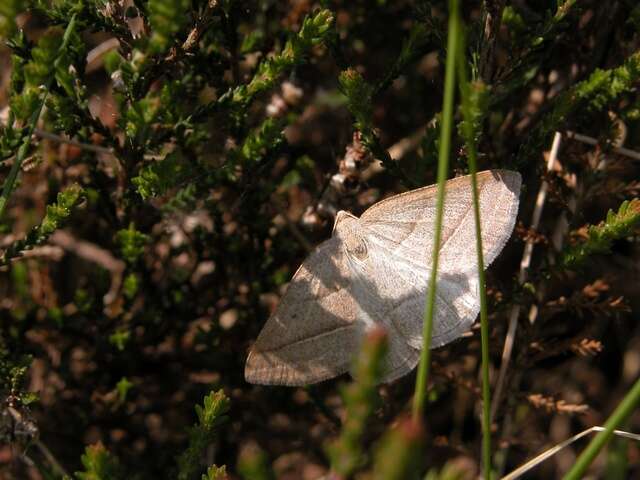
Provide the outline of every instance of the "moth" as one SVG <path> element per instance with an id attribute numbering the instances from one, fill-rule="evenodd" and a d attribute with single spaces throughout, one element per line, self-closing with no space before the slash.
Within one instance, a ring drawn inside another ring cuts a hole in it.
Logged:
<path id="1" fill-rule="evenodd" d="M 437 184 L 392 196 L 371 206 L 359 218 L 345 211 L 338 212 L 331 237 L 316 248 L 296 271 L 278 306 L 261 331 L 247 358 L 244 376 L 249 383 L 296 386 L 320 382 L 347 372 L 366 331 L 376 325 L 382 325 L 388 333 L 389 345 L 382 382 L 389 382 L 410 372 L 418 363 L 422 344 L 423 316 L 430 274 L 436 206 Z M 440 347 L 456 339 L 470 329 L 478 314 L 480 306 L 471 176 L 464 176 L 447 181 L 446 188 L 431 348 Z M 520 173 L 504 170 L 490 170 L 477 173 L 484 261 L 487 267 L 503 249 L 513 230 L 518 208 L 521 179 Z"/>

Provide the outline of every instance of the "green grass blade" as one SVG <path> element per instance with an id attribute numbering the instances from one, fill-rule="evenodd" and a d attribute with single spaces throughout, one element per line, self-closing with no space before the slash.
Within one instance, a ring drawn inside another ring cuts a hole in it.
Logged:
<path id="1" fill-rule="evenodd" d="M 458 0 L 449 0 L 449 17 L 445 79 L 441 135 L 439 147 L 437 204 L 432 261 L 423 328 L 423 342 L 417 376 L 413 405 L 413 415 L 416 420 L 423 415 L 428 380 L 430 359 L 430 350 L 435 302 L 436 286 L 442 225 L 443 209 L 445 193 L 444 188 L 447 178 L 454 110 L 455 80 L 456 58 L 460 36 L 459 26 L 460 22 L 456 15 L 458 11 Z"/>
<path id="2" fill-rule="evenodd" d="M 487 315 L 486 287 L 485 278 L 483 248 L 481 232 L 479 197 L 476 174 L 477 174 L 477 149 L 473 124 L 474 110 L 478 110 L 478 104 L 474 106 L 470 89 L 473 88 L 469 83 L 467 75 L 467 66 L 465 56 L 465 45 L 464 30 L 460 26 L 461 35 L 458 44 L 459 51 L 457 58 L 458 83 L 460 88 L 462 109 L 464 121 L 462 129 L 466 145 L 469 169 L 471 174 L 477 258 L 479 282 L 481 337 L 481 366 L 482 388 L 482 452 L 484 476 L 487 480 L 491 479 L 491 417 L 490 412 L 491 398 L 489 372 L 489 327 Z M 484 88 L 481 84 L 477 88 Z"/>
<path id="3" fill-rule="evenodd" d="M 604 430 L 597 434 L 582 453 L 568 473 L 564 476 L 564 480 L 578 480 L 583 477 L 587 469 L 600 451 L 612 437 L 616 428 L 623 423 L 640 403 L 640 379 L 638 379 L 631 389 L 626 395 L 604 425 Z"/>

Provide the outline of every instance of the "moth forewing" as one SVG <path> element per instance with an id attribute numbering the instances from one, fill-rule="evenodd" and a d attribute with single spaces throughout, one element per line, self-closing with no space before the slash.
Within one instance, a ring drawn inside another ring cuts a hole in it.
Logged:
<path id="1" fill-rule="evenodd" d="M 273 315 L 268 320 L 250 352 L 245 369 L 245 378 L 252 383 L 267 384 L 300 385 L 318 382 L 348 371 L 352 351 L 357 348 L 358 335 L 355 331 L 358 311 L 355 307 L 351 289 L 352 275 L 345 261 L 345 255 L 339 239 L 333 237 L 320 245 L 303 263 L 295 274 Z"/>

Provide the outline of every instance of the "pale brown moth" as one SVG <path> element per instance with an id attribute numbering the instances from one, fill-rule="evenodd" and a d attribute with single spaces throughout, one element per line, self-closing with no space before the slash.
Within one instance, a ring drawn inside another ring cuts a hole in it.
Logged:
<path id="1" fill-rule="evenodd" d="M 277 308 L 260 333 L 246 361 L 245 378 L 250 383 L 294 386 L 319 382 L 347 372 L 365 332 L 374 325 L 382 325 L 388 333 L 389 347 L 382 382 L 389 382 L 409 372 L 417 365 L 422 344 L 423 315 L 431 262 L 437 186 L 432 185 L 387 198 L 373 205 L 358 218 L 344 211 L 337 213 L 331 238 L 320 244 L 301 265 L 293 277 Z M 447 181 L 432 343 L 432 348 L 447 344 L 469 330 L 479 311 L 477 260 L 471 181 L 470 175 Z M 497 257 L 511 235 L 517 214 L 521 181 L 520 173 L 504 170 L 478 172 L 477 178 L 479 191 L 484 262 L 486 267 Z"/>

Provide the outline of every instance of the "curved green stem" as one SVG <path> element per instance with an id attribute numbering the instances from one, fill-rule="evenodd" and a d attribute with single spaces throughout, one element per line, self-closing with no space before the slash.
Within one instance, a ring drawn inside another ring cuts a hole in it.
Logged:
<path id="1" fill-rule="evenodd" d="M 604 425 L 604 430 L 597 434 L 587 447 L 581 454 L 568 473 L 564 476 L 564 480 L 578 480 L 583 478 L 584 474 L 599 452 L 612 437 L 616 428 L 623 423 L 640 403 L 640 379 L 638 379 L 631 389 L 623 399 Z"/>
<path id="2" fill-rule="evenodd" d="M 455 91 L 455 80 L 456 58 L 458 51 L 459 32 L 458 0 L 449 0 L 449 17 L 445 79 L 441 135 L 439 147 L 437 204 L 432 261 L 425 312 L 423 328 L 423 342 L 417 376 L 413 405 L 413 415 L 416 420 L 423 415 L 428 380 L 430 361 L 430 350 L 435 302 L 437 276 L 441 236 L 445 188 L 448 172 L 448 164 L 451 146 L 451 138 L 454 112 L 453 108 Z"/>
<path id="3" fill-rule="evenodd" d="M 474 214 L 480 302 L 481 348 L 482 405 L 482 451 L 484 478 L 490 480 L 491 476 L 491 398 L 489 372 L 489 329 L 487 309 L 485 273 L 481 228 L 479 198 L 476 175 L 477 171 L 477 152 L 475 136 L 473 125 L 473 115 L 474 105 L 472 105 L 471 93 L 466 70 L 467 66 L 464 54 L 465 48 L 464 32 L 461 26 L 462 35 L 459 44 L 459 53 L 457 57 L 458 79 L 461 95 L 462 110 L 464 119 L 463 132 L 467 149 L 468 163 L 471 177 Z"/>

